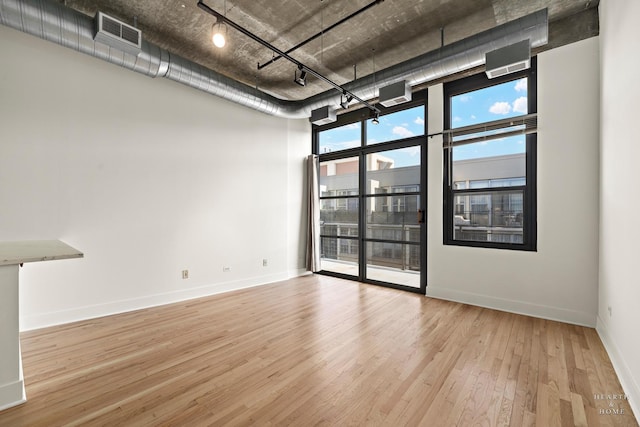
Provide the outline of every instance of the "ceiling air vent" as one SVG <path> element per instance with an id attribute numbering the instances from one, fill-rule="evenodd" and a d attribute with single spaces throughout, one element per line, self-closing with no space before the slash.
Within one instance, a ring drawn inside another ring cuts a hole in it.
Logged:
<path id="1" fill-rule="evenodd" d="M 140 30 L 139 30 L 101 12 L 98 12 L 96 16 L 96 33 L 94 37 L 94 41 L 100 42 L 125 52 L 135 55 L 141 53 L 141 45 L 142 39 Z"/>
<path id="2" fill-rule="evenodd" d="M 337 121 L 336 111 L 332 109 L 328 106 L 325 106 L 311 111 L 311 115 L 310 122 L 316 125 L 322 125 L 331 123 Z"/>
<path id="3" fill-rule="evenodd" d="M 379 89 L 379 103 L 386 107 L 389 107 L 411 101 L 412 97 L 410 84 L 403 80 Z"/>
<path id="4" fill-rule="evenodd" d="M 488 78 L 493 78 L 530 68 L 530 43 L 528 39 L 499 49 L 497 49 L 486 53 L 485 57 L 486 67 L 486 74 Z"/>

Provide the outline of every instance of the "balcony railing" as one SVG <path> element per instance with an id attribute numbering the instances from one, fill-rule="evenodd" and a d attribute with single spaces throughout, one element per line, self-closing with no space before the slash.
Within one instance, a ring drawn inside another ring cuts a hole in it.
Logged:
<path id="1" fill-rule="evenodd" d="M 417 243 L 420 239 L 420 224 L 413 224 L 366 224 L 367 238 L 385 240 L 384 242 L 377 241 L 369 242 L 370 248 L 367 257 L 368 264 L 408 271 L 420 271 L 420 247 Z M 321 257 L 327 259 L 358 263 L 358 245 L 344 244 L 347 240 L 355 243 L 354 239 L 344 239 L 344 237 L 357 237 L 358 223 L 333 223 L 323 222 L 322 227 L 322 233 L 325 237 L 321 238 Z M 411 215 L 415 220 L 416 214 Z"/>

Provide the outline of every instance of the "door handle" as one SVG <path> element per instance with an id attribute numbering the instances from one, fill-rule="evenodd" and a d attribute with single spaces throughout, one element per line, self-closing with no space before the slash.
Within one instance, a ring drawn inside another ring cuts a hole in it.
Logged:
<path id="1" fill-rule="evenodd" d="M 424 211 L 421 209 L 420 208 L 417 212 L 417 222 L 420 224 L 424 223 Z"/>

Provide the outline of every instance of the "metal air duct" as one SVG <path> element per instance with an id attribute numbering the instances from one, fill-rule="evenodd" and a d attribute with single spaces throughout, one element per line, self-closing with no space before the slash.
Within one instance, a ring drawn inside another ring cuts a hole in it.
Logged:
<path id="1" fill-rule="evenodd" d="M 173 54 L 142 39 L 142 51 L 136 56 L 94 41 L 95 20 L 53 0 L 0 0 L 0 23 L 39 37 L 152 77 L 162 76 L 264 113 L 286 118 L 309 118 L 311 111 L 327 105 L 339 105 L 341 96 L 332 89 L 300 101 L 288 101 L 277 98 Z M 415 58 L 377 72 L 375 82 L 371 75 L 343 85 L 347 89 L 365 100 L 377 98 L 379 89 L 404 79 L 413 86 L 485 64 L 485 53 L 526 39 L 530 40 L 532 49 L 546 44 L 548 39 L 548 24 L 547 9 L 540 11 L 435 50 Z"/>

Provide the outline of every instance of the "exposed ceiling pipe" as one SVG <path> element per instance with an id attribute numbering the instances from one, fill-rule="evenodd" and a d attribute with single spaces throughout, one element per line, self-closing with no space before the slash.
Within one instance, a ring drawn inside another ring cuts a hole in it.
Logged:
<path id="1" fill-rule="evenodd" d="M 0 23 L 38 37 L 90 55 L 152 77 L 165 77 L 181 83 L 267 114 L 288 118 L 308 118 L 312 110 L 328 105 L 339 105 L 341 96 L 332 89 L 300 101 L 288 101 L 277 98 L 190 61 L 143 40 L 141 53 L 135 56 L 94 41 L 94 19 L 52 0 L 0 0 Z M 532 49 L 544 45 L 548 40 L 548 22 L 547 9 L 540 11 L 435 50 L 415 58 L 377 72 L 374 85 L 374 76 L 367 76 L 343 85 L 348 91 L 356 93 L 364 100 L 375 99 L 378 95 L 377 89 L 404 79 L 414 86 L 452 74 L 483 65 L 485 60 L 485 53 L 529 38 Z"/>

